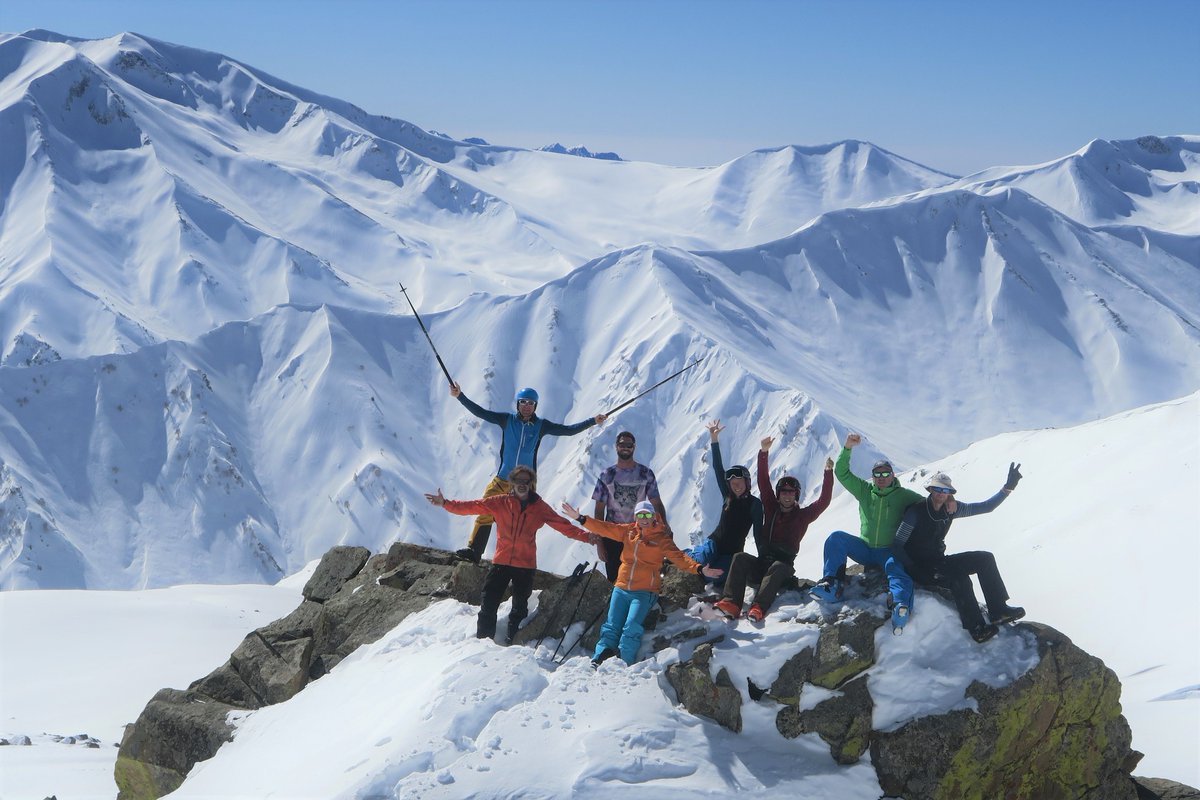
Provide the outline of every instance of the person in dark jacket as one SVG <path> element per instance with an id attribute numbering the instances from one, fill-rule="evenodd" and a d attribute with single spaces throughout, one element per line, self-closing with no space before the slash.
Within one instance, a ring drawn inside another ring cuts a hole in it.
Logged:
<path id="1" fill-rule="evenodd" d="M 998 625 L 1023 618 L 1025 609 L 1008 605 L 1009 596 L 999 573 L 993 554 L 985 551 L 975 551 L 946 555 L 945 539 L 954 520 L 991 512 L 1002 503 L 1015 488 L 1022 476 L 1018 464 L 1012 463 L 1005 484 L 991 499 L 978 503 L 958 503 L 954 496 L 956 491 L 946 473 L 934 473 L 926 483 L 928 498 L 907 508 L 893 540 L 892 548 L 908 579 L 903 601 L 911 608 L 913 597 L 912 581 L 951 589 L 962 625 L 978 643 L 996 636 Z M 990 622 L 985 623 L 971 583 L 971 574 L 977 574 L 987 605 Z"/>
<path id="2" fill-rule="evenodd" d="M 788 474 L 780 478 L 773 489 L 769 480 L 768 453 L 774 441 L 773 436 L 761 439 L 757 462 L 757 480 L 764 512 L 764 522 L 761 537 L 756 537 L 757 557 L 743 551 L 733 556 L 722 599 L 715 604 L 716 609 L 733 620 L 740 616 L 748 580 L 758 585 L 754 601 L 746 615 L 753 622 L 762 621 L 786 581 L 795 575 L 794 562 L 807 528 L 830 504 L 833 484 L 833 459 L 826 459 L 822 488 L 818 499 L 802 509 L 798 504 L 802 493 L 800 481 Z"/>
<path id="3" fill-rule="evenodd" d="M 457 383 L 450 383 L 450 394 L 475 416 L 500 427 L 502 431 L 499 465 L 496 476 L 491 479 L 483 494 L 483 499 L 507 494 L 511 488 L 505 478 L 516 466 L 527 466 L 536 471 L 538 450 L 543 436 L 573 436 L 607 419 L 604 414 L 570 425 L 549 421 L 537 416 L 538 394 L 533 388 L 520 389 L 515 396 L 516 413 L 485 410 L 466 396 Z M 466 547 L 455 552 L 459 558 L 478 563 L 487 547 L 494 519 L 490 514 L 482 513 L 475 520 Z"/>
<path id="4" fill-rule="evenodd" d="M 719 435 L 723 429 L 718 418 L 705 425 L 710 435 L 712 463 L 714 473 L 724 500 L 721 515 L 716 527 L 703 543 L 685 551 L 689 557 L 701 564 L 721 569 L 724 573 L 714 583 L 714 589 L 721 590 L 725 581 L 725 575 L 735 554 L 743 551 L 746 537 L 753 529 L 756 542 L 762 536 L 763 514 L 762 501 L 749 492 L 750 482 L 749 470 L 744 466 L 738 465 L 725 470 L 719 444 Z"/>
<path id="5" fill-rule="evenodd" d="M 591 537 L 565 520 L 546 504 L 536 492 L 536 474 L 532 468 L 522 465 L 514 468 L 508 475 L 509 493 L 468 501 L 446 500 L 439 488 L 435 494 L 425 493 L 426 499 L 432 504 L 458 515 L 485 514 L 494 517 L 497 528 L 496 552 L 485 579 L 476 632 L 477 638 L 492 638 L 496 633 L 497 611 L 504 593 L 512 583 L 512 606 L 509 616 L 505 644 L 509 644 L 528 613 L 528 600 L 532 593 L 534 574 L 536 570 L 536 532 L 544 525 L 548 525 L 569 538 L 590 543 Z"/>

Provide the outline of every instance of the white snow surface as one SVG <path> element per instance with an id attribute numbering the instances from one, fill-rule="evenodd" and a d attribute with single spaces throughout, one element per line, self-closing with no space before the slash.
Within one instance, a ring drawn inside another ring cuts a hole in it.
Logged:
<path id="1" fill-rule="evenodd" d="M 199 764 L 173 798 L 277 797 L 282 798 L 573 796 L 723 796 L 735 791 L 759 798 L 785 790 L 799 797 L 878 797 L 879 787 L 867 763 L 839 769 L 815 734 L 785 741 L 774 728 L 775 704 L 745 702 L 740 736 L 676 707 L 662 671 L 691 650 L 649 653 L 651 636 L 702 624 L 713 634 L 727 625 L 699 607 L 670 616 L 643 644 L 642 661 L 630 668 L 611 660 L 595 674 L 578 651 L 557 669 L 549 661 L 553 639 L 537 651 L 473 639 L 474 608 L 445 600 L 411 617 L 284 704 L 239 716 L 237 737 L 210 761 Z M 1010 460 L 1020 460 L 1026 478 L 996 512 L 956 522 L 948 541 L 950 552 L 982 548 L 994 551 L 1013 601 L 1028 608 L 1029 619 L 1057 627 L 1115 671 L 1123 683 L 1122 706 L 1144 758 L 1136 773 L 1200 784 L 1195 754 L 1200 746 L 1200 623 L 1187 610 L 1200 546 L 1195 521 L 1179 513 L 1200 490 L 1200 394 L 1070 429 L 1023 432 L 996 437 L 901 476 L 910 485 L 919 471 L 946 470 L 966 502 L 989 497 L 1003 481 Z M 0 593 L 4 629 L 0 735 L 31 735 L 34 746 L 0 748 L 4 796 L 58 796 L 113 798 L 111 738 L 161 685 L 185 686 L 222 662 L 244 632 L 292 608 L 307 572 L 272 587 L 187 587 L 126 593 L 45 591 Z M 885 625 L 877 636 L 878 659 L 869 676 L 877 729 L 889 729 L 918 716 L 971 706 L 963 694 L 972 680 L 1005 685 L 1036 662 L 1031 637 L 1014 626 L 982 646 L 970 641 L 948 602 L 919 591 L 912 620 L 899 638 Z M 819 604 L 787 592 L 760 629 L 740 621 L 716 648 L 714 667 L 726 667 L 739 688 L 747 677 L 767 687 L 787 657 L 816 640 Z M 816 576 L 824 535 L 838 527 L 855 530 L 858 511 L 841 496 L 811 529 L 802 546 L 798 574 Z M 103 739 L 108 749 L 96 751 L 55 743 L 40 734 L 84 732 Z M 137 658 L 95 658 L 114 639 Z M 848 607 L 882 615 L 881 597 L 849 601 Z M 831 693 L 809 685 L 800 698 L 809 708 Z M 1111 527 L 1129 535 L 1096 540 L 1095 531 Z M 1096 607 L 1104 594 L 1121 599 Z"/>

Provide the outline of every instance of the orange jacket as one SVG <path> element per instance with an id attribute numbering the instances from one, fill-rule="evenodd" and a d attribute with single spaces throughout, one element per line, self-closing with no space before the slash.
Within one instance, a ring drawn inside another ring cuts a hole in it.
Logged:
<path id="1" fill-rule="evenodd" d="M 698 574 L 702 566 L 690 558 L 677 547 L 660 521 L 656 520 L 650 527 L 642 528 L 636 523 L 616 523 L 585 517 L 583 524 L 586 529 L 606 538 L 624 542 L 616 586 L 627 591 L 646 591 L 658 593 L 661 587 L 661 572 L 663 559 L 667 559 L 681 569 Z"/>
<path id="2" fill-rule="evenodd" d="M 570 538 L 585 542 L 589 541 L 588 536 L 552 510 L 537 494 L 531 493 L 529 501 L 523 510 L 517 496 L 510 493 L 472 501 L 445 500 L 444 508 L 451 513 L 462 515 L 490 514 L 494 517 L 497 532 L 495 553 L 492 563 L 523 568 L 536 568 L 536 533 L 542 526 L 547 524 Z"/>

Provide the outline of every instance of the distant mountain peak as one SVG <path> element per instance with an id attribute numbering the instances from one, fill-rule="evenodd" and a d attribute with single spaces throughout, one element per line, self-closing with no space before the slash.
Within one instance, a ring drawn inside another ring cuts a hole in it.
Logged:
<path id="1" fill-rule="evenodd" d="M 539 151 L 603 160 L 616 161 L 624 161 L 616 152 L 593 152 L 583 145 L 577 145 L 569 148 L 559 143 L 555 143 L 538 148 Z"/>

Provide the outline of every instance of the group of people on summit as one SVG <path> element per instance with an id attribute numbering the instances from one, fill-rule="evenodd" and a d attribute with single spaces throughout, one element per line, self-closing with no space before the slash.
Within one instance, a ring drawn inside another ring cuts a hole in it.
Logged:
<path id="1" fill-rule="evenodd" d="M 1017 463 L 1010 465 L 1005 485 L 990 499 L 977 503 L 958 503 L 950 478 L 939 471 L 925 480 L 926 497 L 901 486 L 889 461 L 876 462 L 869 481 L 850 472 L 851 450 L 861 442 L 859 434 L 849 433 L 837 460 L 826 459 L 820 495 L 812 504 L 801 508 L 802 485 L 790 474 L 770 483 L 768 457 L 774 438 L 763 437 L 757 459 L 758 497 L 751 493 L 750 471 L 742 465 L 725 468 L 719 444 L 720 420 L 708 422 L 712 464 L 724 502 L 717 526 L 700 545 L 684 550 L 675 544 L 653 470 L 635 461 L 636 436 L 623 430 L 616 437 L 617 462 L 601 473 L 591 497 L 595 503 L 591 517 L 565 501 L 558 514 L 536 493 L 536 457 L 543 436 L 572 436 L 606 420 L 604 413 L 569 426 L 537 416 L 538 393 L 529 387 L 516 392 L 516 411 L 488 411 L 469 399 L 453 381 L 449 392 L 473 415 L 502 428 L 499 467 L 479 500 L 447 500 L 440 489 L 424 497 L 454 514 L 477 515 L 466 546 L 455 555 L 470 562 L 480 561 L 495 526 L 496 551 L 484 583 L 476 636 L 494 638 L 500 601 L 511 585 L 512 604 L 504 641 L 509 644 L 527 615 L 536 564 L 536 533 L 544 524 L 574 540 L 595 543 L 613 589 L 607 616 L 593 655 L 593 667 L 618 654 L 628 665 L 636 660 L 647 615 L 658 600 L 664 560 L 702 577 L 722 594 L 713 607 L 731 620 L 742 616 L 748 585 L 756 588 L 746 618 L 760 624 L 781 591 L 795 577 L 794 562 L 808 528 L 830 504 L 834 477 L 860 502 L 860 534 L 835 531 L 825 540 L 823 576 L 810 593 L 825 604 L 842 603 L 847 559 L 884 570 L 889 586 L 888 604 L 895 632 L 901 631 L 913 613 L 914 583 L 950 590 L 963 626 L 978 643 L 994 637 L 999 625 L 1022 618 L 1025 610 L 1012 606 L 992 554 L 981 551 L 946 555 L 945 538 L 954 519 L 991 512 L 1007 498 L 1022 477 Z M 971 574 L 978 575 L 988 611 L 986 622 L 972 588 Z M 756 555 L 745 552 L 745 542 L 753 530 Z"/>

